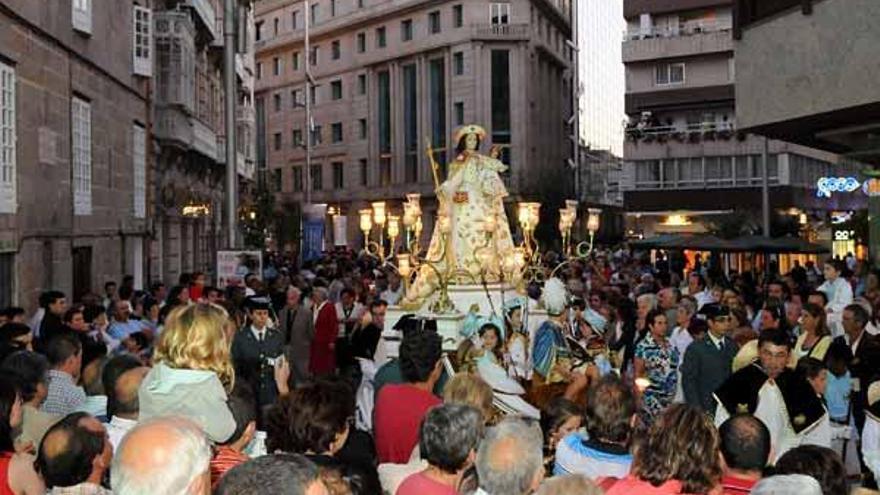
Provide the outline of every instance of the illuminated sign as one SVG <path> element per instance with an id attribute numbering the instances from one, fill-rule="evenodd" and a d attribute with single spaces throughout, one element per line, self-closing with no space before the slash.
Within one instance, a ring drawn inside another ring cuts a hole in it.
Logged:
<path id="1" fill-rule="evenodd" d="M 836 211 L 831 213 L 831 224 L 841 224 L 847 222 L 851 219 L 853 215 L 853 211 L 848 211 L 840 212 Z"/>
<path id="2" fill-rule="evenodd" d="M 867 180 L 863 183 L 862 188 L 863 192 L 870 197 L 880 196 L 880 179 L 873 178 Z"/>
<path id="3" fill-rule="evenodd" d="M 817 196 L 822 197 L 831 198 L 833 192 L 852 192 L 858 189 L 861 185 L 860 181 L 853 177 L 822 177 L 817 182 Z"/>
<path id="4" fill-rule="evenodd" d="M 834 232 L 834 241 L 850 241 L 855 239 L 855 232 L 852 230 L 838 230 Z"/>

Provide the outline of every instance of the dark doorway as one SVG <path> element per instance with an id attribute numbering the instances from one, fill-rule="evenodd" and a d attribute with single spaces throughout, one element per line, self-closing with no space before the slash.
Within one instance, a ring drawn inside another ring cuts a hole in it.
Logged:
<path id="1" fill-rule="evenodd" d="M 73 275 L 73 302 L 81 301 L 82 297 L 92 290 L 91 270 L 92 266 L 92 247 L 78 247 L 72 249 Z"/>

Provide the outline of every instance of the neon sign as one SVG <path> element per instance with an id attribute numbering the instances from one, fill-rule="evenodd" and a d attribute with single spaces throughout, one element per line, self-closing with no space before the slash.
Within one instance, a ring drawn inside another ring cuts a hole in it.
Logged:
<path id="1" fill-rule="evenodd" d="M 861 185 L 858 179 L 851 177 L 822 177 L 817 182 L 817 196 L 822 197 L 831 198 L 834 192 L 846 192 L 851 193 L 858 189 Z"/>

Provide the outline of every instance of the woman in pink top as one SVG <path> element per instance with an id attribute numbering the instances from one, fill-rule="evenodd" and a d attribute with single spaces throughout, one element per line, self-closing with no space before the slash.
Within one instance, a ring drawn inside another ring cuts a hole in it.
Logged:
<path id="1" fill-rule="evenodd" d="M 722 495 L 721 483 L 722 469 L 720 459 L 720 442 L 718 434 L 709 417 L 699 410 L 686 404 L 674 404 L 666 409 L 655 421 L 644 438 L 634 447 L 634 459 L 629 476 L 610 484 L 608 479 L 600 481 L 600 485 L 606 489 L 606 495 L 665 495 L 688 494 Z"/>
<path id="2" fill-rule="evenodd" d="M 395 495 L 457 495 L 463 473 L 473 464 L 478 444 L 483 432 L 483 419 L 481 413 L 471 406 L 447 404 L 432 408 L 426 415 L 420 427 L 419 440 L 419 447 L 422 458 L 428 462 L 428 468 L 407 478 L 398 489 Z"/>

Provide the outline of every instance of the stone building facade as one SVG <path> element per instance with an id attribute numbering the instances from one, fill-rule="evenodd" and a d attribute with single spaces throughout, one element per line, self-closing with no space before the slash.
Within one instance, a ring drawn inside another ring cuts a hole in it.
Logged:
<path id="1" fill-rule="evenodd" d="M 215 267 L 215 252 L 227 244 L 223 227 L 226 166 L 225 145 L 225 97 L 223 74 L 223 0 L 188 0 L 165 6 L 155 12 L 155 45 L 154 110 L 155 120 L 154 135 L 157 147 L 157 168 L 155 218 L 152 231 L 150 255 L 151 278 L 174 285 L 182 273 L 202 272 L 211 277 Z M 245 189 L 254 169 L 253 50 L 253 12 L 247 0 L 239 4 L 238 35 L 236 112 L 237 138 L 237 168 L 240 179 L 239 189 Z M 186 206 L 207 206 L 207 214 L 188 214 Z"/>
<path id="2" fill-rule="evenodd" d="M 489 135 L 482 148 L 486 153 L 491 145 L 501 145 L 503 161 L 511 167 L 505 178 L 511 193 L 511 202 L 525 198 L 551 201 L 565 194 L 550 195 L 547 187 L 565 187 L 566 160 L 572 156 L 571 130 L 566 122 L 571 112 L 571 4 L 569 0 L 454 1 L 314 0 L 307 13 L 301 1 L 267 0 L 256 4 L 256 56 L 258 127 L 265 158 L 267 185 L 275 193 L 280 214 L 296 210 L 305 198 L 305 189 L 311 185 L 311 202 L 329 205 L 346 217 L 348 245 L 360 246 L 357 214 L 372 201 L 389 201 L 391 210 L 398 213 L 406 192 L 419 192 L 424 196 L 425 232 L 431 232 L 434 180 L 425 150 L 430 140 L 438 162 L 445 163 L 455 153 L 451 137 L 456 127 L 475 122 L 485 127 Z M 307 130 L 304 106 L 307 97 L 312 100 L 313 132 Z M 305 171 L 305 141 L 312 139 L 311 170 Z M 304 53 L 305 15 L 310 22 L 310 53 Z M 306 88 L 306 63 L 315 85 Z M 291 218 L 283 218 L 281 231 L 290 230 Z"/>
<path id="3" fill-rule="evenodd" d="M 50 288 L 62 290 L 74 301 L 89 292 L 99 292 L 107 280 L 119 281 L 126 274 L 133 275 L 138 289 L 157 279 L 172 280 L 180 269 L 205 269 L 196 262 L 209 259 L 211 243 L 191 244 L 202 256 L 178 248 L 182 262 L 174 265 L 174 233 L 163 235 L 169 210 L 188 200 L 168 193 L 168 183 L 186 184 L 191 191 L 215 190 L 223 173 L 222 166 L 198 160 L 182 138 L 175 142 L 174 133 L 186 133 L 180 127 L 167 131 L 157 83 L 169 72 L 156 53 L 162 47 L 154 36 L 157 23 L 166 8 L 190 17 L 190 27 L 204 46 L 219 38 L 207 38 L 208 24 L 197 24 L 212 14 L 211 1 L 152 2 L 148 0 L 63 0 L 39 3 L 29 0 L 0 0 L 0 306 L 15 304 L 34 310 L 39 293 Z M 219 83 L 218 56 L 203 49 L 198 63 L 185 67 L 193 94 L 201 95 L 203 81 Z M 214 95 L 211 110 L 193 107 L 211 129 L 222 129 L 222 95 Z M 244 173 L 252 146 L 245 144 L 241 168 Z M 223 25 L 212 17 L 211 28 Z M 173 159 L 172 148 L 183 150 Z"/>
<path id="4" fill-rule="evenodd" d="M 0 218 L 0 305 L 16 303 L 33 309 L 40 291 L 53 287 L 76 297 L 99 287 L 104 280 L 117 279 L 125 272 L 144 280 L 144 245 L 150 234 L 147 211 L 150 155 L 146 132 L 150 124 L 147 78 L 134 72 L 132 29 L 113 29 L 120 24 L 133 26 L 134 4 L 126 2 L 126 8 L 110 8 L 112 0 L 40 2 L 25 0 L 0 1 L 0 58 L 2 134 L 3 206 Z"/>

